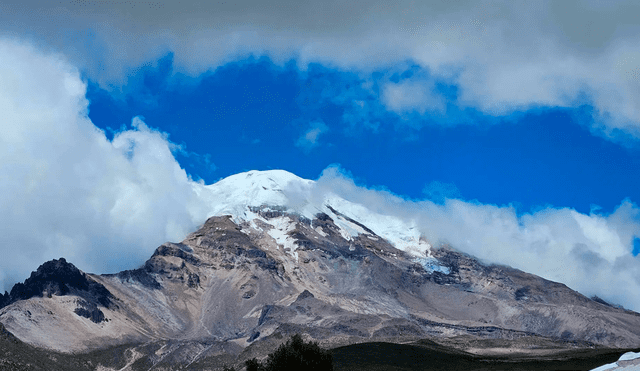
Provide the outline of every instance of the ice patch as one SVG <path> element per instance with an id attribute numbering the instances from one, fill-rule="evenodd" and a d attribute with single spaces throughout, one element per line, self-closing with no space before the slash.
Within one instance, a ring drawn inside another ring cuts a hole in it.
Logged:
<path id="1" fill-rule="evenodd" d="M 287 252 L 297 260 L 298 259 L 298 255 L 296 251 L 297 247 L 296 241 L 288 233 L 294 230 L 296 226 L 295 222 L 287 216 L 283 217 L 273 218 L 265 222 L 275 227 L 266 232 L 275 240 L 277 245 L 282 247 Z"/>
<path id="2" fill-rule="evenodd" d="M 357 224 L 350 221 L 340 215 L 333 213 L 334 217 L 334 222 L 339 228 L 341 233 L 345 239 L 350 240 L 354 237 L 356 237 L 361 234 L 370 234 L 366 230 Z"/>
<path id="3" fill-rule="evenodd" d="M 351 241 L 353 237 L 357 236 L 357 233 L 354 233 L 354 230 L 350 228 L 346 225 L 343 223 L 338 222 L 340 221 L 336 221 L 335 223 L 338 227 L 338 229 L 341 235 L 345 240 L 350 241 Z"/>
<path id="4" fill-rule="evenodd" d="M 417 256 L 431 255 L 431 245 L 421 238 L 421 234 L 414 224 L 393 216 L 377 214 L 372 212 L 364 206 L 347 201 L 333 194 L 329 194 L 325 199 L 325 206 L 324 207 L 326 214 L 331 212 L 328 206 L 330 206 L 349 218 L 355 220 L 364 225 L 377 235 L 385 239 L 396 248 L 410 253 Z M 363 228 L 354 223 L 348 221 L 344 218 L 337 216 L 336 223 L 337 224 L 352 234 L 356 233 L 370 235 Z"/>
<path id="5" fill-rule="evenodd" d="M 628 352 L 624 354 L 619 358 L 619 361 L 626 361 L 633 360 L 639 358 L 640 358 L 640 353 Z"/>
<path id="6" fill-rule="evenodd" d="M 439 261 L 435 258 L 431 257 L 418 257 L 413 260 L 419 262 L 424 268 L 428 273 L 439 272 L 445 274 L 450 274 L 450 270 L 448 267 L 441 265 Z"/>

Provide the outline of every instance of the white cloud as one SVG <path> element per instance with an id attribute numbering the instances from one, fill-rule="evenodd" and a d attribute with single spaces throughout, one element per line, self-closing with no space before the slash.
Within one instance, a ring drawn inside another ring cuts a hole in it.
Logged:
<path id="1" fill-rule="evenodd" d="M 299 137 L 295 145 L 303 150 L 303 151 L 308 152 L 319 145 L 319 139 L 320 135 L 326 133 L 329 129 L 327 125 L 320 121 L 315 122 L 311 123 L 309 129 L 303 134 Z"/>
<path id="2" fill-rule="evenodd" d="M 417 112 L 421 114 L 436 112 L 441 114 L 445 112 L 446 105 L 443 97 L 433 92 L 434 87 L 432 82 L 428 80 L 418 81 L 404 80 L 397 83 L 390 82 L 382 86 L 381 99 L 386 108 L 401 115 L 410 112 Z"/>
<path id="3" fill-rule="evenodd" d="M 482 204 L 446 198 L 441 205 L 430 201 L 408 201 L 384 191 L 368 189 L 357 185 L 337 168 L 327 168 L 318 181 L 316 198 L 328 191 L 334 192 L 350 201 L 361 204 L 378 213 L 393 215 L 415 223 L 431 244 L 448 243 L 453 247 L 491 263 L 505 264 L 562 283 L 588 296 L 595 295 L 635 310 L 640 310 L 640 258 L 633 256 L 633 239 L 640 236 L 640 207 L 625 199 L 611 214 L 582 214 L 567 208 L 547 208 L 535 212 L 518 215 L 513 207 Z"/>
<path id="4" fill-rule="evenodd" d="M 84 270 L 96 272 L 111 272 L 135 267 L 148 258 L 155 247 L 168 240 L 180 240 L 207 217 L 193 188 L 197 186 L 178 165 L 172 153 L 176 147 L 168 141 L 167 135 L 151 129 L 139 118 L 134 118 L 131 129 L 118 132 L 111 141 L 88 120 L 84 85 L 77 71 L 58 54 L 45 54 L 24 43 L 0 38 L 0 105 L 3 115 L 0 125 L 0 229 L 3 257 L 0 261 L 0 288 L 9 289 L 14 282 L 23 280 L 33 270 L 46 260 L 63 256 Z"/>
<path id="5" fill-rule="evenodd" d="M 570 107 L 593 101 L 597 122 L 593 130 L 615 138 L 617 129 L 636 137 L 640 137 L 640 37 L 639 3 L 635 1 L 603 2 L 598 0 L 578 2 L 471 1 L 453 2 L 404 0 L 391 3 L 374 0 L 361 2 L 280 0 L 276 2 L 247 1 L 229 2 L 149 2 L 145 3 L 68 1 L 63 4 L 46 2 L 9 0 L 3 2 L 0 18 L 0 33 L 25 35 L 64 52 L 94 78 L 105 84 L 122 85 L 129 74 L 167 52 L 174 52 L 175 71 L 196 75 L 230 61 L 252 54 L 269 56 L 279 63 L 295 57 L 303 70 L 308 63 L 317 62 L 344 69 L 366 72 L 411 60 L 430 70 L 434 78 L 450 81 L 459 87 L 459 104 L 497 115 L 541 105 Z M 411 109 L 421 112 L 433 108 L 434 96 L 428 93 L 433 81 L 408 85 L 389 86 L 384 97 L 392 110 Z"/>

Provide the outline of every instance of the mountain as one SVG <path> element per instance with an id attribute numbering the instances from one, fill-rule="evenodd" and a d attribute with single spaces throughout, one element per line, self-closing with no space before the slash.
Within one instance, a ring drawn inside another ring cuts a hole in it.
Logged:
<path id="1" fill-rule="evenodd" d="M 27 280 L 0 297 L 0 323 L 7 332 L 29 346 L 60 353 L 85 353 L 103 349 L 120 349 L 118 369 L 142 365 L 148 369 L 218 366 L 264 355 L 296 332 L 332 348 L 370 342 L 405 343 L 427 341 L 465 355 L 539 357 L 586 349 L 627 349 L 640 347 L 640 314 L 588 298 L 563 285 L 505 266 L 485 264 L 449 246 L 433 246 L 422 237 L 415 226 L 393 216 L 381 214 L 320 189 L 321 185 L 280 170 L 237 174 L 198 190 L 211 206 L 211 218 L 181 242 L 160 245 L 142 267 L 114 274 L 86 274 L 62 258 L 44 263 Z"/>

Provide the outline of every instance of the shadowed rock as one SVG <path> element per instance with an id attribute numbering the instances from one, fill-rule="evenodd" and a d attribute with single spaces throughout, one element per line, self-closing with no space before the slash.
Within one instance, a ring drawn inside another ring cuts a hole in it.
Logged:
<path id="1" fill-rule="evenodd" d="M 78 296 L 84 299 L 88 302 L 108 307 L 112 305 L 113 295 L 101 284 L 92 279 L 82 272 L 72 264 L 67 262 L 64 258 L 45 262 L 22 283 L 15 284 L 9 294 L 4 296 L 3 307 L 19 300 L 25 300 L 34 297 L 41 297 L 45 296 L 49 297 L 53 295 L 61 296 L 73 294 Z"/>
<path id="2" fill-rule="evenodd" d="M 315 297 L 312 293 L 305 289 L 297 298 L 296 301 L 300 301 L 305 299 L 308 298 L 313 298 Z"/>

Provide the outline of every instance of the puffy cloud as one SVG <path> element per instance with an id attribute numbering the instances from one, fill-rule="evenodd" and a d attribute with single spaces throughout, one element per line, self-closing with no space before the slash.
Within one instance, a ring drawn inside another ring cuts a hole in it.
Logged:
<path id="1" fill-rule="evenodd" d="M 378 213 L 395 216 L 416 225 L 432 245 L 446 244 L 477 257 L 488 263 L 504 264 L 562 283 L 588 296 L 595 295 L 635 310 L 640 310 L 640 259 L 633 255 L 633 240 L 640 235 L 640 207 L 626 199 L 611 214 L 583 214 L 571 209 L 547 207 L 534 212 L 518 214 L 514 207 L 483 204 L 444 197 L 444 202 L 406 200 L 383 190 L 370 189 L 356 185 L 350 177 L 336 167 L 326 169 L 316 184 L 316 198 L 327 192 L 333 192 L 352 202 L 361 204 Z"/>
<path id="2" fill-rule="evenodd" d="M 336 1 L 329 2 L 280 0 L 275 2 L 246 1 L 228 2 L 103 2 L 65 1 L 61 3 L 9 0 L 2 3 L 0 22 L 4 33 L 28 34 L 35 40 L 62 50 L 91 76 L 105 85 L 122 85 L 129 74 L 169 51 L 174 53 L 176 71 L 196 75 L 249 54 L 266 55 L 280 63 L 295 57 L 302 69 L 315 62 L 347 70 L 357 70 L 364 73 L 410 60 L 429 70 L 434 78 L 456 85 L 459 89 L 456 103 L 463 107 L 474 107 L 486 113 L 501 115 L 538 106 L 574 107 L 586 103 L 594 105 L 596 121 L 592 130 L 611 138 L 640 137 L 640 75 L 638 3 L 633 1 L 613 2 L 592 1 L 538 2 L 510 1 L 453 2 L 404 0 L 391 3 L 374 0 L 356 3 Z M 432 94 L 433 79 L 387 86 L 382 98 L 391 111 L 414 110 L 418 112 L 442 109 L 437 95 Z"/>
<path id="3" fill-rule="evenodd" d="M 133 118 L 132 128 L 118 132 L 111 142 L 87 117 L 86 88 L 77 71 L 60 55 L 43 53 L 22 42 L 0 39 L 0 105 L 3 115 L 0 125 L 0 229 L 3 257 L 0 261 L 0 288 L 9 289 L 14 282 L 23 280 L 29 272 L 46 260 L 63 256 L 87 271 L 110 272 L 136 267 L 148 257 L 155 247 L 167 240 L 180 240 L 207 216 L 198 201 L 194 184 L 176 161 L 171 150 L 179 149 L 168 141 L 167 135 L 147 127 L 141 118 Z"/>

